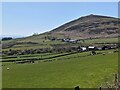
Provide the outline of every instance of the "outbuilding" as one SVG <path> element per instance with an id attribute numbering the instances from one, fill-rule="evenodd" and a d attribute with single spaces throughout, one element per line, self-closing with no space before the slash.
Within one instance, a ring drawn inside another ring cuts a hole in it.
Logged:
<path id="1" fill-rule="evenodd" d="M 88 50 L 95 50 L 97 48 L 94 46 L 88 46 Z"/>
<path id="2" fill-rule="evenodd" d="M 86 51 L 88 49 L 85 47 L 81 47 L 81 51 Z"/>

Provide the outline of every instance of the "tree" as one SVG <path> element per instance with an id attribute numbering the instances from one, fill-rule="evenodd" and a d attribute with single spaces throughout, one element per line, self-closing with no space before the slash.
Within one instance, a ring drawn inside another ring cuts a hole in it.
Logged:
<path id="1" fill-rule="evenodd" d="M 1 39 L 3 40 L 1 41 L 10 40 L 12 39 L 12 37 L 6 37 Z"/>

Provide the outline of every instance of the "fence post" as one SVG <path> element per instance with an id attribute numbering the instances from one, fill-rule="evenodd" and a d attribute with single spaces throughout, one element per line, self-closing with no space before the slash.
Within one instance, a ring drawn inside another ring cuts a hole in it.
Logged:
<path id="1" fill-rule="evenodd" d="M 100 86 L 99 90 L 102 90 Z"/>
<path id="2" fill-rule="evenodd" d="M 78 86 L 74 88 L 76 89 L 74 90 L 80 90 L 79 86 Z"/>

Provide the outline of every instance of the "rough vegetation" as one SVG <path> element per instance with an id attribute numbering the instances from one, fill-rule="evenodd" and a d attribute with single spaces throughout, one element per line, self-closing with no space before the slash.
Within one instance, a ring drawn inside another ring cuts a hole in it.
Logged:
<path id="1" fill-rule="evenodd" d="M 99 37 L 99 38 L 104 37 L 116 37 L 118 34 L 118 27 L 119 29 L 118 25 L 120 22 L 119 23 L 118 18 L 109 17 L 105 16 L 93 15 L 92 14 L 84 17 L 82 17 L 80 18 L 67 23 L 55 29 L 50 32 L 52 34 L 62 34 L 66 36 L 74 37 L 74 36 L 82 38 L 90 38 L 90 37 L 94 38 Z"/>

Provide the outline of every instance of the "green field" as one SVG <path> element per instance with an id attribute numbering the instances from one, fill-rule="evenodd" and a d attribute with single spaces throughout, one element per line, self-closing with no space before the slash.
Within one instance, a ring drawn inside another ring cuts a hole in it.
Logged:
<path id="1" fill-rule="evenodd" d="M 118 38 L 103 38 L 99 39 L 96 39 L 86 40 L 86 43 L 94 43 L 92 44 L 97 43 L 114 43 L 118 42 Z"/>
<path id="2" fill-rule="evenodd" d="M 99 51 L 97 52 L 107 53 L 104 55 L 100 54 L 88 56 L 90 53 L 91 52 L 86 52 L 80 53 L 64 56 L 59 57 L 51 59 L 47 59 L 49 60 L 53 60 L 50 62 L 40 62 L 33 64 L 18 64 L 10 63 L 6 62 L 2 64 L 6 66 L 1 67 L 3 68 L 3 88 L 44 88 L 44 87 L 47 88 L 74 88 L 75 86 L 79 86 L 82 88 L 94 88 L 102 86 L 105 86 L 105 84 L 107 81 L 112 84 L 114 79 L 113 73 L 117 73 L 118 65 L 118 55 L 117 53 L 113 53 L 113 50 L 108 50 L 106 51 Z M 48 55 L 48 57 L 49 57 L 55 54 L 50 54 L 52 55 Z M 11 69 L 7 70 L 8 66 Z"/>

